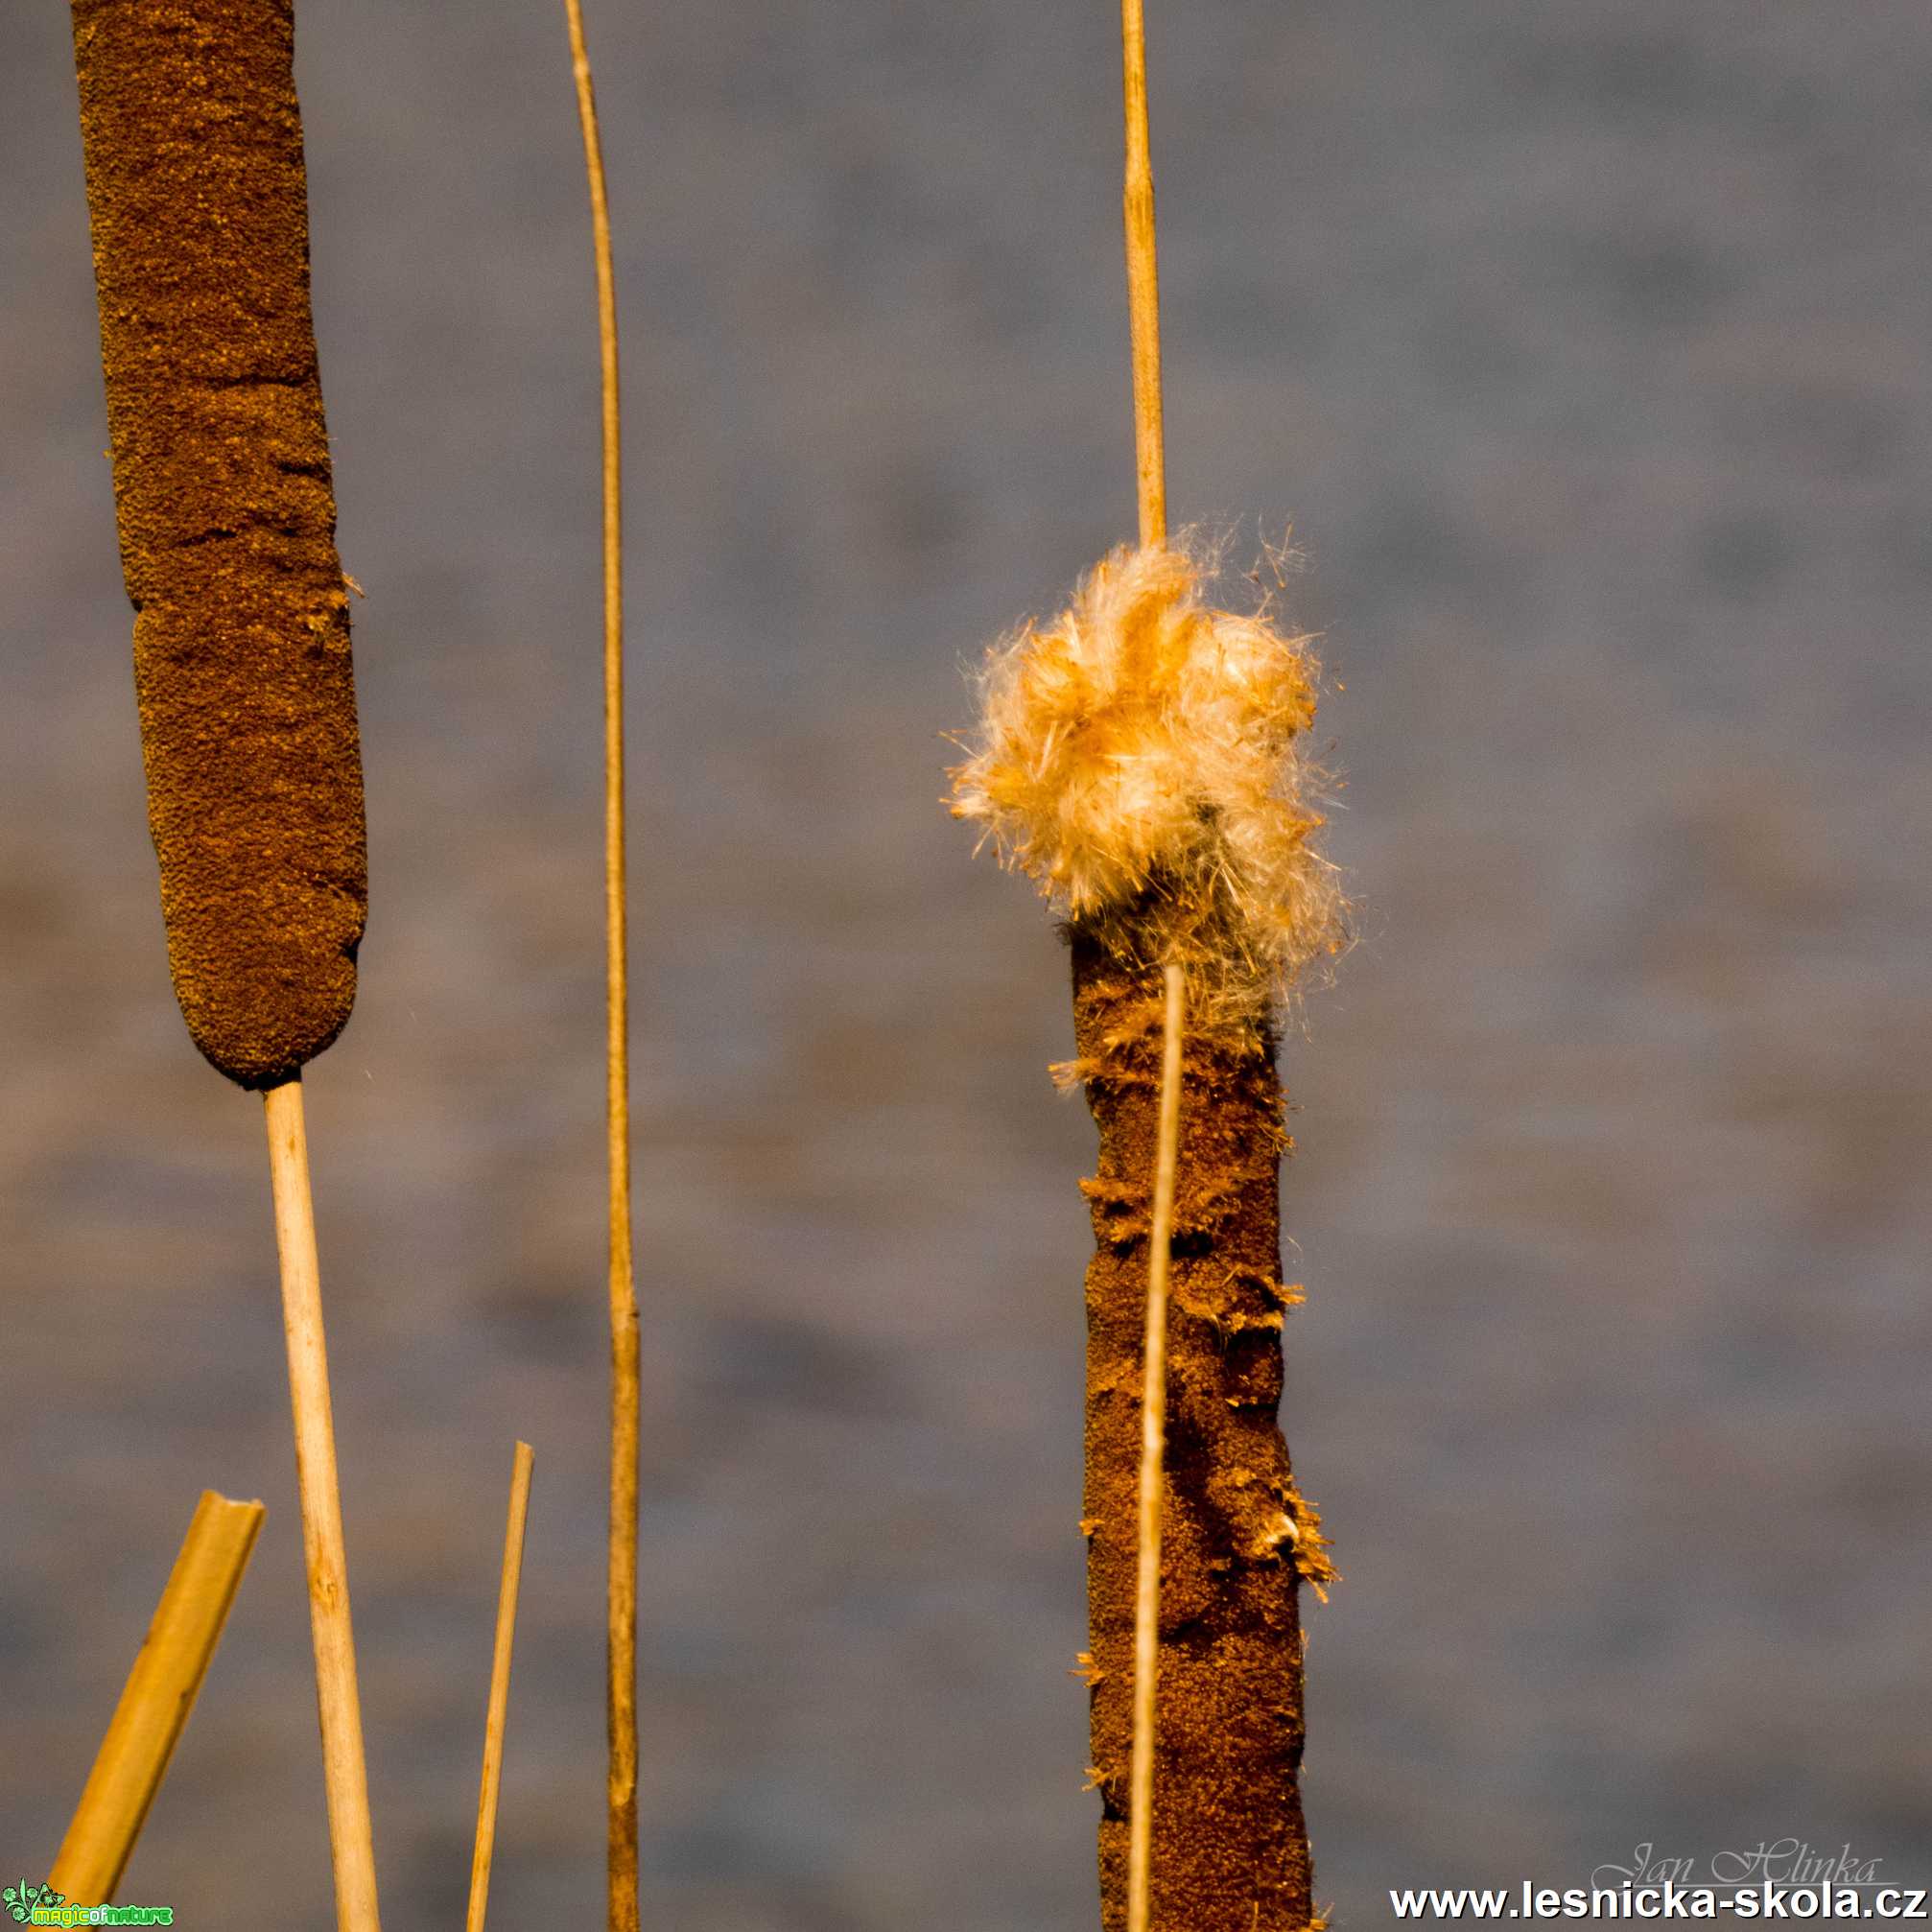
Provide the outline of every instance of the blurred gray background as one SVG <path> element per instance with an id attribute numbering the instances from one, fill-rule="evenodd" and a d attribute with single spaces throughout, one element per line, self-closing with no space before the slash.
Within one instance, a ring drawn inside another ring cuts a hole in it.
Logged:
<path id="1" fill-rule="evenodd" d="M 1237 559 L 1291 522 L 1313 568 L 1293 593 L 1345 689 L 1325 707 L 1348 785 L 1331 844 L 1363 903 L 1364 939 L 1284 1062 L 1301 1143 L 1289 1179 L 1289 1436 L 1346 1580 L 1310 1611 L 1308 1805 L 1319 1891 L 1344 1923 L 1380 1923 L 1390 1884 L 1576 1883 L 1641 1845 L 1703 1861 L 1765 1840 L 1847 1846 L 1901 1883 L 1932 1879 L 1932 12 L 1903 0 L 1228 0 L 1155 7 L 1150 27 L 1176 518 L 1238 524 Z M 967 717 L 961 668 L 1134 526 L 1119 242 L 1117 16 L 1105 0 L 593 7 L 628 372 L 640 1284 L 646 1369 L 642 1809 L 648 1922 L 683 1932 L 993 1932 L 1092 1925 L 1078 1516 L 1082 1276 L 1092 1130 L 1045 1072 L 1070 1049 L 1064 954 L 1027 889 L 946 820 L 942 733 Z M 375 891 L 352 1029 L 310 1077 L 342 1464 L 386 1903 L 392 1926 L 459 1920 L 512 1438 L 539 1453 L 492 1922 L 596 1923 L 601 1886 L 602 1371 L 596 365 L 580 157 L 560 10 L 544 0 L 302 0 L 317 304 L 351 571 Z M 271 1506 L 229 1636 L 121 1895 L 196 1925 L 333 1923 L 259 1112 L 194 1055 L 172 1003 L 147 836 L 118 578 L 66 9 L 14 1 L 0 27 L 0 1861 L 11 1880 L 48 1864 L 197 1494 L 205 1484 Z"/>

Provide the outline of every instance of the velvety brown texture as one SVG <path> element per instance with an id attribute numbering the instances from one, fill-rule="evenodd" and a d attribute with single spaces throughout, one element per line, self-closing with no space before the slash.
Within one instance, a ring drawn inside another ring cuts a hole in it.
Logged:
<path id="1" fill-rule="evenodd" d="M 73 0 L 73 19 L 123 570 L 135 613 L 134 660 L 150 812 L 175 988 L 194 1041 L 216 1068 L 246 1086 L 276 1085 L 334 1041 L 352 1009 L 366 892 L 363 795 L 345 581 L 335 545 L 335 503 L 310 307 L 306 191 L 289 0 Z"/>
<path id="2" fill-rule="evenodd" d="M 1283 1388 L 1282 1316 L 1296 1295 L 1280 1280 L 1279 1163 L 1287 1146 L 1271 1041 L 1190 1030 L 1185 1043 L 1169 1316 L 1168 1398 L 1151 1876 L 1152 1924 L 1162 1932 L 1287 1932 L 1311 1920 L 1310 1865 L 1297 1779 L 1304 1740 L 1299 1575 L 1331 1576 L 1315 1513 L 1297 1496 L 1276 1411 Z M 1088 1538 L 1092 1764 L 1104 1805 L 1098 1839 L 1104 1928 L 1125 1925 L 1143 1355 L 1163 1021 L 1160 971 L 1127 969 L 1077 929 L 1072 939 L 1078 1067 L 1100 1136 L 1097 1176 L 1085 1183 L 1097 1242 L 1088 1275 L 1085 1530 Z"/>

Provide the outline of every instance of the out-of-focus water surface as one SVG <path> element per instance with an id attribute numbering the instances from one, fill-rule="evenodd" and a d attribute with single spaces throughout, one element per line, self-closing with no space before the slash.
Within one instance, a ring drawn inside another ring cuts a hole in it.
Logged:
<path id="1" fill-rule="evenodd" d="M 1173 503 L 1180 518 L 1245 519 L 1237 554 L 1292 523 L 1314 566 L 1294 593 L 1346 687 L 1324 715 L 1349 780 L 1331 846 L 1365 905 L 1363 941 L 1285 1053 L 1299 1148 L 1287 1427 L 1346 1576 L 1309 1646 L 1308 1800 L 1321 1894 L 1344 1923 L 1378 1922 L 1382 1886 L 1579 1881 L 1635 1848 L 1699 1859 L 1788 1837 L 1932 1879 L 1932 12 L 1884 0 L 1300 0 L 1157 10 L 1152 25 Z M 1103 6 L 715 3 L 592 10 L 619 236 L 628 378 L 640 1285 L 647 1353 L 642 1793 L 649 1921 L 684 1932 L 1018 1931 L 1093 1923 L 1078 1538 L 1080 1282 L 1091 1128 L 1045 1073 L 1070 1048 L 1064 956 L 1027 891 L 947 821 L 941 732 L 965 720 L 959 673 L 1133 526 L 1121 275 L 1118 260 L 1118 61 Z M 349 568 L 367 763 L 374 907 L 352 1028 L 309 1081 L 345 1503 L 386 1904 L 394 1926 L 460 1915 L 511 1440 L 539 1453 L 494 1896 L 496 1922 L 591 1922 L 600 1897 L 603 1483 L 595 347 L 579 157 L 562 24 L 542 0 L 302 0 L 300 72 L 313 174 L 317 300 Z M 0 1861 L 37 1876 L 50 1859 L 197 1493 L 266 1498 L 268 1529 L 200 1707 L 121 1894 L 184 1923 L 333 1923 L 260 1124 L 197 1059 L 163 967 L 117 571 L 65 10 L 12 8 L 0 34 Z"/>

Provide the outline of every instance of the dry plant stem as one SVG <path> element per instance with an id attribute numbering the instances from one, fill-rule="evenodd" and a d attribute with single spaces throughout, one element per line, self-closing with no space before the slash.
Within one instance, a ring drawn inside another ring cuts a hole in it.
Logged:
<path id="1" fill-rule="evenodd" d="M 515 1628 L 534 1452 L 527 1442 L 516 1444 L 503 1561 L 477 1824 L 473 1853 L 466 1932 L 483 1932 L 495 1837 Z"/>
<path id="2" fill-rule="evenodd" d="M 604 638 L 605 881 L 607 960 L 607 1121 L 609 1197 L 608 1288 L 612 1380 L 610 1495 L 607 1593 L 608 1923 L 611 1932 L 634 1932 L 639 1922 L 637 1803 L 636 1591 L 638 1551 L 639 1344 L 630 1214 L 624 791 L 621 404 L 616 291 L 607 196 L 592 73 L 578 0 L 565 0 L 585 155 L 596 260 L 601 368 Z"/>
<path id="3" fill-rule="evenodd" d="M 264 1096 L 271 1172 L 322 1749 L 339 1932 L 379 1932 L 373 1844 L 351 1621 L 301 1087 L 298 1077 L 269 1090 Z"/>
<path id="4" fill-rule="evenodd" d="M 234 1501 L 204 1491 L 50 1874 L 50 1885 L 77 1902 L 91 1905 L 110 1902 L 199 1693 L 257 1539 L 265 1512 L 262 1503 Z"/>
<path id="5" fill-rule="evenodd" d="M 1124 215 L 1130 314 L 1140 530 L 1143 547 L 1157 547 L 1166 542 L 1166 491 L 1155 203 L 1150 154 L 1143 0 L 1121 0 L 1125 129 Z"/>
<path id="6" fill-rule="evenodd" d="M 1297 1543 L 1308 1535 L 1276 1413 L 1283 1386 L 1282 1314 L 1295 1295 L 1280 1280 L 1279 1161 L 1286 1143 L 1272 1041 L 1196 1027 L 1186 1034 L 1174 1205 L 1155 1740 L 1160 1804 L 1151 1813 L 1150 1924 L 1159 1932 L 1296 1932 L 1310 1920 L 1308 1857 L 1298 1787 L 1303 1733 Z M 1131 1794 L 1146 1297 L 1152 1204 L 1148 1181 L 1158 1163 L 1162 980 L 1157 969 L 1126 969 L 1077 926 L 1072 931 L 1076 1042 L 1100 1139 L 1097 1176 L 1085 1184 L 1097 1241 L 1087 1278 L 1088 1336 L 1085 1493 L 1092 1665 L 1092 1761 L 1103 1802 L 1099 1841 L 1103 1927 L 1119 1932 L 1128 1924 Z"/>
<path id="7" fill-rule="evenodd" d="M 1166 1436 L 1166 1328 L 1178 1140 L 1184 1015 L 1183 975 L 1178 965 L 1164 967 L 1163 1058 L 1143 1354 L 1143 1446 L 1140 1476 L 1130 1814 L 1128 1932 L 1146 1932 L 1148 1922 L 1163 1493 Z"/>

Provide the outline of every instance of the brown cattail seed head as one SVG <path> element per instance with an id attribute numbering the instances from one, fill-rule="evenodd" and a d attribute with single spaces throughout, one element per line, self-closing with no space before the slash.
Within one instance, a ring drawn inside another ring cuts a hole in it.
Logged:
<path id="1" fill-rule="evenodd" d="M 336 548 L 331 469 L 310 307 L 306 187 L 288 0 L 72 0 L 122 562 L 135 615 L 134 659 L 149 806 L 175 989 L 196 1045 L 222 1072 L 249 1087 L 279 1084 L 333 1041 L 350 1015 L 366 893 L 363 794 L 345 581 Z"/>

